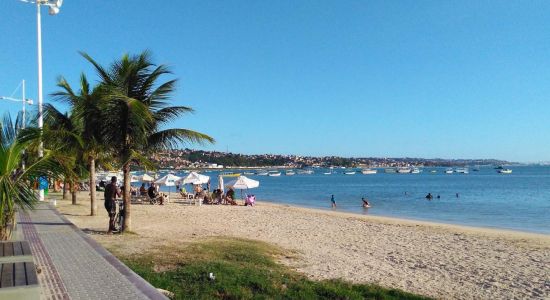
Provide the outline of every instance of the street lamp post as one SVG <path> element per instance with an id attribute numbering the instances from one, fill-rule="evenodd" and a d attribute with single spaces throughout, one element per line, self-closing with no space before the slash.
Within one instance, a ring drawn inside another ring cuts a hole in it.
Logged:
<path id="1" fill-rule="evenodd" d="M 37 7 L 37 50 L 38 72 L 38 126 L 41 130 L 43 127 L 43 112 L 42 105 L 43 107 L 42 78 L 42 52 L 41 29 L 41 4 L 49 7 L 49 15 L 55 15 L 59 12 L 59 8 L 61 7 L 63 0 L 38 0 L 34 1 L 28 0 L 19 0 L 28 3 L 35 3 Z M 43 142 L 41 139 L 39 146 L 39 157 L 43 157 Z M 44 202 L 44 190 L 40 187 L 39 194 L 39 200 Z"/>

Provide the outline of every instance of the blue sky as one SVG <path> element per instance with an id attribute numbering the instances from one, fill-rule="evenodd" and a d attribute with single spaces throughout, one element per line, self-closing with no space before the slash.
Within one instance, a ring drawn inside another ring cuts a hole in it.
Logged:
<path id="1" fill-rule="evenodd" d="M 550 160 L 550 100 L 550 35 L 549 2 L 538 1 L 227 1 L 83 1 L 66 0 L 58 16 L 50 16 L 43 9 L 44 95 L 53 93 L 57 76 L 62 75 L 75 85 L 81 71 L 94 78 L 91 67 L 78 55 L 77 50 L 85 51 L 105 65 L 126 52 L 137 53 L 145 49 L 152 50 L 156 62 L 168 64 L 180 80 L 173 104 L 195 107 L 196 114 L 180 119 L 173 126 L 194 129 L 211 135 L 219 141 L 214 145 L 198 148 L 247 153 L 269 153 L 315 155 L 469 158 L 497 158 L 518 161 Z M 2 0 L 0 6 L 0 95 L 10 95 L 23 77 L 28 83 L 28 96 L 36 100 L 36 30 L 35 7 L 15 0 Z M 15 111 L 19 106 L 10 102 L 1 102 L 1 110 Z"/>

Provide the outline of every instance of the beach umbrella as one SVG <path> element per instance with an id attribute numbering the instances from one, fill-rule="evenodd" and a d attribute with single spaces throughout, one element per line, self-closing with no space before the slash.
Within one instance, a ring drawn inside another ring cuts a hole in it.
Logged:
<path id="1" fill-rule="evenodd" d="M 259 187 L 259 181 L 255 180 L 253 180 L 245 176 L 239 176 L 238 178 L 227 183 L 225 186 L 228 187 L 235 189 L 240 189 L 241 191 L 241 198 L 243 198 L 243 191 L 244 189 L 249 190 L 247 189 Z"/>
<path id="2" fill-rule="evenodd" d="M 175 184 L 177 181 L 181 179 L 181 178 L 172 174 L 168 174 L 164 176 L 155 181 L 155 184 L 162 185 L 169 187 L 169 194 L 171 193 L 170 188 L 171 186 L 175 186 Z"/>
<path id="3" fill-rule="evenodd" d="M 246 189 L 255 188 L 259 186 L 259 181 L 250 179 L 245 176 L 240 176 L 235 180 L 231 181 L 226 184 L 225 185 L 225 186 L 230 187 L 234 189 L 242 189 L 240 190 Z"/>
<path id="4" fill-rule="evenodd" d="M 209 182 L 210 178 L 209 176 L 198 174 L 200 173 L 195 172 L 191 172 L 185 177 L 178 181 L 184 184 L 192 184 L 196 185 L 205 184 Z"/>
<path id="5" fill-rule="evenodd" d="M 138 182 L 140 181 L 138 176 L 132 175 L 131 178 L 130 182 L 133 183 Z"/>
<path id="6" fill-rule="evenodd" d="M 150 182 L 154 181 L 154 178 L 147 174 L 142 174 L 144 175 L 140 176 L 140 181 L 145 182 Z"/>

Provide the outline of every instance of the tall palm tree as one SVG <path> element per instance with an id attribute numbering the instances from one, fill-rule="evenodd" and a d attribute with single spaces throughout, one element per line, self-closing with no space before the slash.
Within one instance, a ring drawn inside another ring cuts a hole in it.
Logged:
<path id="1" fill-rule="evenodd" d="M 96 161 L 99 156 L 106 151 L 101 139 L 102 137 L 102 117 L 100 105 L 101 98 L 97 88 L 91 88 L 89 83 L 85 75 L 81 73 L 79 91 L 75 92 L 68 82 L 63 77 L 59 78 L 57 85 L 61 90 L 51 94 L 57 100 L 69 104 L 72 118 L 78 122 L 79 128 L 79 135 L 84 142 L 82 146 L 82 153 L 88 167 L 91 205 L 90 215 L 97 215 L 97 206 L 95 188 L 95 175 Z"/>
<path id="2" fill-rule="evenodd" d="M 85 53 L 81 53 L 95 68 L 101 79 L 100 87 L 102 96 L 105 101 L 102 105 L 104 114 L 102 119 L 105 125 L 103 135 L 107 144 L 114 146 L 113 153 L 117 153 L 121 163 L 124 176 L 124 189 L 123 198 L 125 209 L 124 228 L 131 231 L 130 178 L 130 166 L 135 163 L 149 165 L 147 155 L 152 151 L 163 149 L 172 148 L 181 143 L 213 143 L 214 139 L 207 135 L 192 130 L 178 128 L 166 129 L 162 127 L 185 114 L 193 112 L 192 108 L 184 106 L 170 106 L 170 99 L 175 89 L 176 79 L 159 83 L 160 77 L 171 73 L 165 65 L 156 65 L 152 63 L 151 56 L 147 50 L 138 55 L 132 56 L 126 54 L 120 59 L 115 61 L 106 69 Z"/>
<path id="3" fill-rule="evenodd" d="M 30 155 L 29 150 L 30 146 L 41 138 L 41 131 L 36 128 L 30 128 L 17 130 L 18 126 L 14 125 L 9 115 L 6 115 L 0 123 L 0 240 L 8 239 L 11 235 L 10 226 L 14 222 L 15 210 L 16 206 L 22 209 L 33 208 L 37 201 L 37 197 L 32 188 L 32 182 L 42 176 L 54 178 L 61 172 L 58 161 L 53 158 L 51 151 L 45 149 L 43 157 L 33 156 L 24 169 L 22 168 L 23 156 L 23 151 L 27 149 L 27 155 Z M 16 124 L 21 123 L 17 119 Z"/>

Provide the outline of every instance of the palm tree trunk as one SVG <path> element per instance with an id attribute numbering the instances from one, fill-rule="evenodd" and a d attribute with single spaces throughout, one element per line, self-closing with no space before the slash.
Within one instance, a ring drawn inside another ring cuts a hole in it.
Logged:
<path id="1" fill-rule="evenodd" d="M 62 196 L 63 194 L 62 199 L 65 200 L 66 198 L 67 188 L 67 184 L 68 184 L 67 180 L 64 180 L 63 191 Z"/>
<path id="2" fill-rule="evenodd" d="M 89 169 L 90 177 L 89 182 L 90 190 L 91 210 L 90 215 L 94 217 L 97 213 L 96 192 L 95 171 L 95 160 L 91 155 L 89 158 Z"/>
<path id="3" fill-rule="evenodd" d="M 77 185 L 75 181 L 72 181 L 71 187 L 72 199 L 72 205 L 76 205 L 77 203 Z"/>
<path id="4" fill-rule="evenodd" d="M 130 162 L 126 162 L 123 167 L 124 181 L 124 185 L 123 200 L 125 213 L 124 220 L 124 231 L 131 231 L 131 216 L 130 189 Z"/>

